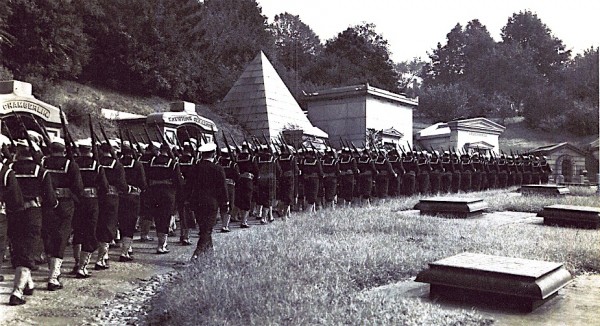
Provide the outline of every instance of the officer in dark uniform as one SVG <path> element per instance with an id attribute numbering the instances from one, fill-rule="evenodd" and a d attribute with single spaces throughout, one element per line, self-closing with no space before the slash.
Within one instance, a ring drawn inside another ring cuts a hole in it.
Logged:
<path id="1" fill-rule="evenodd" d="M 161 146 L 159 155 L 153 158 L 150 163 L 147 170 L 148 188 L 147 202 L 148 208 L 148 212 L 155 222 L 158 240 L 157 254 L 165 254 L 171 252 L 167 247 L 167 241 L 169 230 L 170 218 L 174 208 L 176 192 L 183 184 L 183 178 L 180 171 L 179 165 L 173 156 L 167 143 Z"/>
<path id="2" fill-rule="evenodd" d="M 119 231 L 122 239 L 121 244 L 121 254 L 119 258 L 119 262 L 127 262 L 134 259 L 130 256 L 132 243 L 136 225 L 140 210 L 140 195 L 147 187 L 145 172 L 141 163 L 135 159 L 134 152 L 130 146 L 126 144 L 122 144 L 121 149 L 121 155 L 120 162 L 123 166 L 125 173 L 126 181 L 128 185 L 128 190 L 119 194 L 119 202 L 118 215 Z"/>
<path id="3" fill-rule="evenodd" d="M 95 270 L 104 270 L 109 268 L 108 255 L 109 244 L 115 239 L 118 226 L 119 193 L 128 193 L 129 189 L 126 178 L 123 166 L 116 157 L 110 144 L 106 143 L 102 143 L 100 147 L 100 154 L 99 163 L 103 169 L 109 185 L 108 190 L 105 194 L 100 193 L 99 214 L 96 231 L 96 236 L 99 242 L 97 259 L 95 265 Z"/>
<path id="4" fill-rule="evenodd" d="M 321 160 L 323 172 L 323 177 L 324 207 L 329 207 L 333 208 L 336 206 L 334 202 L 337 195 L 338 182 L 338 178 L 340 174 L 339 162 L 337 157 L 337 153 L 331 148 L 328 148 L 325 152 Z"/>
<path id="5" fill-rule="evenodd" d="M 190 142 L 186 142 L 183 146 L 181 155 L 179 159 L 180 170 L 182 175 L 184 184 L 177 193 L 177 207 L 180 220 L 180 245 L 191 245 L 190 236 L 190 228 L 196 223 L 193 219 L 193 213 L 190 206 L 191 180 L 194 178 L 193 175 L 197 161 L 195 151 Z"/>
<path id="6" fill-rule="evenodd" d="M 199 238 L 197 246 L 191 260 L 196 260 L 198 256 L 212 249 L 213 245 L 212 240 L 212 229 L 216 223 L 217 211 L 219 207 L 226 207 L 228 199 L 225 179 L 225 173 L 222 167 L 212 162 L 215 158 L 216 145 L 212 143 L 208 143 L 203 145 L 200 149 L 202 157 L 201 161 L 196 166 L 197 171 L 194 175 L 196 179 L 192 180 L 192 187 L 191 202 L 193 202 L 197 223 L 199 227 Z"/>
<path id="7" fill-rule="evenodd" d="M 222 225 L 221 232 L 224 233 L 230 232 L 229 225 L 232 216 L 236 216 L 235 208 L 234 204 L 235 200 L 235 184 L 239 181 L 240 177 L 239 167 L 235 161 L 235 153 L 229 153 L 228 149 L 226 148 L 221 149 L 221 154 L 218 159 L 218 165 L 222 167 L 225 173 L 228 201 L 227 200 L 228 206 L 220 207 L 221 221 Z"/>
<path id="8" fill-rule="evenodd" d="M 252 206 L 252 198 L 254 191 L 254 180 L 258 174 L 258 169 L 254 155 L 250 152 L 250 148 L 248 144 L 244 143 L 236 158 L 240 174 L 240 178 L 235 187 L 235 205 L 239 212 L 242 221 L 240 225 L 241 228 L 249 228 L 248 219 L 249 212 Z"/>
<path id="9" fill-rule="evenodd" d="M 358 170 L 355 157 L 351 151 L 348 147 L 344 147 L 340 153 L 339 162 L 339 168 L 340 172 L 339 181 L 339 198 L 344 199 L 344 206 L 351 205 L 353 198 L 354 194 L 354 190 L 356 182 L 356 177 L 358 174 Z"/>
<path id="10" fill-rule="evenodd" d="M 79 167 L 83 185 L 83 192 L 76 206 L 72 224 L 73 230 L 73 248 L 76 264 L 73 271 L 77 278 L 88 278 L 90 275 L 87 269 L 92 254 L 98 247 L 98 241 L 96 235 L 96 231 L 99 213 L 99 196 L 108 192 L 109 185 L 105 175 L 104 171 L 93 154 L 91 145 L 81 144 L 78 146 L 80 154 L 75 160 Z"/>
<path id="11" fill-rule="evenodd" d="M 9 166 L 13 170 L 22 193 L 24 211 L 8 211 L 8 235 L 11 241 L 13 260 L 16 267 L 14 283 L 14 288 L 9 300 L 9 305 L 17 305 L 24 304 L 23 294 L 28 295 L 33 294 L 34 284 L 30 270 L 35 267 L 34 256 L 37 243 L 41 240 L 42 209 L 55 209 L 58 205 L 51 179 L 47 172 L 33 160 L 34 149 L 30 149 L 26 141 L 20 139 L 17 143 L 16 161 Z"/>
<path id="12" fill-rule="evenodd" d="M 65 156 L 65 146 L 56 140 L 50 144 L 50 156 L 46 157 L 42 160 L 42 166 L 48 173 L 52 180 L 56 197 L 59 202 L 58 208 L 48 210 L 44 213 L 42 224 L 42 235 L 46 256 L 49 257 L 49 271 L 48 290 L 52 291 L 62 289 L 62 285 L 58 280 L 66 246 L 72 230 L 72 221 L 75 208 L 75 203 L 82 197 L 83 191 L 83 183 L 77 163 Z"/>

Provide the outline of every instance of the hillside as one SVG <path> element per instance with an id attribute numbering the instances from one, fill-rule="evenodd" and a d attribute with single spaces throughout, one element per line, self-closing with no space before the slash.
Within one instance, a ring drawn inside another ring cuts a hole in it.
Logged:
<path id="1" fill-rule="evenodd" d="M 89 137 L 87 121 L 87 115 L 91 114 L 94 119 L 98 119 L 106 128 L 109 134 L 116 133 L 116 127 L 107 120 L 100 117 L 100 112 L 103 108 L 145 115 L 156 112 L 162 112 L 168 110 L 170 100 L 158 97 L 141 97 L 120 93 L 113 90 L 99 88 L 70 81 L 66 81 L 57 85 L 49 87 L 47 91 L 38 98 L 56 106 L 62 106 L 65 113 L 69 119 L 71 132 L 78 138 Z M 216 112 L 215 107 L 197 104 L 196 111 L 202 116 L 214 121 L 219 129 L 239 140 L 244 138 L 243 129 L 228 117 Z M 219 131 L 219 141 L 223 137 Z"/>
<path id="2" fill-rule="evenodd" d="M 91 113 L 93 117 L 100 119 L 99 111 L 103 108 L 117 110 L 146 115 L 155 112 L 167 111 L 170 100 L 158 97 L 141 97 L 120 93 L 112 90 L 99 88 L 70 81 L 65 81 L 58 85 L 51 87 L 39 98 L 56 106 L 61 105 L 70 119 L 72 132 L 78 138 L 88 137 L 87 122 L 87 114 Z M 503 124 L 506 128 L 505 132 L 499 138 L 500 146 L 503 150 L 524 151 L 533 149 L 540 146 L 562 142 L 569 142 L 581 148 L 585 148 L 591 141 L 598 138 L 598 135 L 578 136 L 565 132 L 550 132 L 528 128 L 522 118 L 505 119 Z M 241 141 L 244 137 L 243 128 L 235 123 L 232 118 L 216 110 L 214 106 L 196 105 L 196 109 L 199 114 L 214 121 L 219 129 Z M 429 126 L 432 122 L 422 118 L 415 118 L 414 125 L 414 132 Z M 101 120 L 107 127 L 108 133 L 115 132 L 115 128 L 107 120 Z M 218 139 L 222 141 L 221 132 Z"/>

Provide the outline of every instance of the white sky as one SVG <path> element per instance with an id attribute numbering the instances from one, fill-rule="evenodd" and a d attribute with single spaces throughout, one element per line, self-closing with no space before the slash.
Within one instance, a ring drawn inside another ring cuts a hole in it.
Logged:
<path id="1" fill-rule="evenodd" d="M 323 42 L 337 35 L 348 27 L 366 22 L 375 24 L 377 32 L 389 41 L 393 60 L 398 62 L 418 57 L 428 61 L 427 53 L 437 46 L 437 42 L 446 43 L 446 35 L 458 22 L 464 27 L 471 19 L 478 19 L 486 27 L 494 39 L 499 40 L 501 29 L 513 14 L 522 10 L 529 10 L 535 13 L 565 45 L 573 54 L 580 53 L 591 46 L 598 46 L 600 42 L 600 1 L 595 0 L 458 0 L 331 0 L 256 0 L 262 8 L 263 14 L 272 22 L 275 15 L 285 12 L 299 16 L 302 21 L 311 27 Z"/>

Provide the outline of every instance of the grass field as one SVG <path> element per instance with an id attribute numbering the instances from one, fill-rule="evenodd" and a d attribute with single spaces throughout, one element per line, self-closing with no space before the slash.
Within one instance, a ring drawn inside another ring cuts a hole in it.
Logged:
<path id="1" fill-rule="evenodd" d="M 438 325 L 487 325 L 494 322 L 471 311 L 453 311 L 414 299 L 360 296 L 363 291 L 383 285 L 411 279 L 430 262 L 465 251 L 522 258 L 562 262 L 573 275 L 600 272 L 600 232 L 521 223 L 497 225 L 485 223 L 485 219 L 461 220 L 422 216 L 408 210 L 418 201 L 418 197 L 391 200 L 369 208 L 353 208 L 323 211 L 316 216 L 297 214 L 287 222 L 277 221 L 267 227 L 257 227 L 220 237 L 214 253 L 183 272 L 180 279 L 163 292 L 154 303 L 153 322 L 171 325 L 328 325 L 351 324 Z M 505 191 L 491 191 L 467 195 L 484 197 L 490 202 L 491 210 L 513 209 L 540 210 L 546 203 L 545 199 L 528 197 L 524 201 Z M 598 196 L 574 196 L 569 199 L 600 207 Z"/>

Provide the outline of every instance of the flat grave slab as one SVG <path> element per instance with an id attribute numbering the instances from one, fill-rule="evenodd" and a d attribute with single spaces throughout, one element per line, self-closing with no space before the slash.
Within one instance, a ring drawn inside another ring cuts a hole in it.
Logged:
<path id="1" fill-rule="evenodd" d="M 463 218 L 467 218 L 481 215 L 488 206 L 481 198 L 444 197 L 432 197 L 434 198 L 421 199 L 420 202 L 413 208 L 420 210 L 420 215 L 440 215 L 448 217 Z"/>
<path id="2" fill-rule="evenodd" d="M 524 311 L 530 312 L 549 300 L 557 294 L 559 289 L 567 285 L 572 279 L 570 274 L 561 263 L 548 262 L 516 258 L 470 253 L 464 253 L 445 258 L 429 264 L 429 268 L 420 272 L 415 281 L 430 284 L 430 296 L 437 297 L 442 297 L 465 302 L 481 302 L 503 306 L 509 306 Z"/>
<path id="3" fill-rule="evenodd" d="M 556 205 L 545 206 L 538 216 L 544 218 L 544 224 L 547 225 L 570 226 L 585 228 L 596 229 L 600 228 L 600 208 L 596 207 L 554 204 Z"/>
<path id="4" fill-rule="evenodd" d="M 537 185 L 522 185 L 520 189 L 521 195 L 531 195 L 554 196 L 563 196 L 570 193 L 570 190 L 566 187 L 561 185 L 547 184 L 543 185 L 539 184 Z"/>

